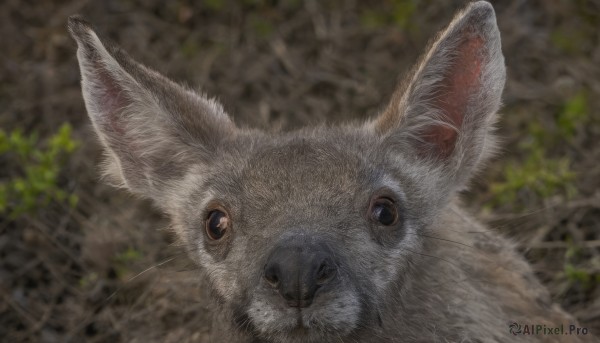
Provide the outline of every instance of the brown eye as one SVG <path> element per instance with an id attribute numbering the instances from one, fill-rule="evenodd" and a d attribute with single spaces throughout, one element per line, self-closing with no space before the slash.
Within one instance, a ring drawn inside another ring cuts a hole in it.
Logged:
<path id="1" fill-rule="evenodd" d="M 206 232 L 209 238 L 213 240 L 219 240 L 224 236 L 230 225 L 230 221 L 226 213 L 219 210 L 212 210 L 209 214 L 205 224 L 206 228 Z"/>
<path id="2" fill-rule="evenodd" d="M 369 211 L 371 219 L 376 222 L 380 224 L 385 226 L 389 226 L 393 225 L 397 223 L 399 218 L 398 212 L 394 203 L 391 199 L 383 197 L 382 198 L 378 198 L 372 201 L 371 206 Z"/>

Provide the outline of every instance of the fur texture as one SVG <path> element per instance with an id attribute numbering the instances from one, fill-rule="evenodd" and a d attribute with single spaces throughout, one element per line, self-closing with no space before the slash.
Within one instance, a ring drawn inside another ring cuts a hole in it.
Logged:
<path id="1" fill-rule="evenodd" d="M 463 212 L 454 197 L 495 149 L 493 128 L 505 80 L 505 68 L 494 10 L 488 2 L 469 4 L 434 41 L 414 71 L 395 92 L 387 108 L 372 122 L 334 127 L 323 126 L 282 133 L 269 133 L 237 128 L 216 101 L 182 87 L 132 60 L 125 52 L 99 38 L 88 23 L 74 16 L 69 22 L 69 30 L 77 42 L 84 100 L 91 120 L 107 154 L 106 173 L 119 186 L 154 201 L 171 219 L 175 230 L 203 272 L 203 286 L 212 290 L 213 297 L 205 300 L 217 318 L 210 325 L 213 342 L 505 342 L 514 340 L 508 329 L 512 322 L 553 326 L 576 324 L 575 320 L 551 302 L 547 292 L 536 279 L 530 267 L 509 242 L 483 227 Z M 264 267 L 273 249 L 290 240 L 307 247 L 317 243 L 327 247 L 335 264 L 336 276 L 317 291 L 310 307 L 291 307 L 264 277 Z M 226 213 L 230 224 L 221 239 L 210 238 L 204 227 L 215 207 Z M 374 220 L 372 202 L 382 199 L 391 203 L 400 220 L 390 226 Z M 533 335 L 517 337 L 521 342 L 594 341 L 591 336 L 555 336 Z"/>

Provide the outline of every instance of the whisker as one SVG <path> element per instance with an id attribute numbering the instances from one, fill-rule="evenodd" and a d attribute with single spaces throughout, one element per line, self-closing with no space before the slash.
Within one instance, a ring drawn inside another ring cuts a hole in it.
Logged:
<path id="1" fill-rule="evenodd" d="M 169 258 L 154 265 L 144 270 L 125 281 L 125 285 L 126 284 L 136 279 L 142 275 L 150 271 L 170 262 L 177 258 L 179 256 L 174 256 L 170 258 Z M 111 300 L 124 286 L 120 286 L 111 294 L 105 299 L 105 303 Z"/>
<path id="2" fill-rule="evenodd" d="M 451 240 L 439 237 L 427 235 L 425 234 L 415 233 L 411 233 L 409 232 L 408 234 L 416 235 L 417 236 L 429 238 L 447 242 L 454 243 L 463 246 L 468 247 L 473 249 L 476 248 L 472 246 L 465 243 L 460 242 Z"/>
<path id="3" fill-rule="evenodd" d="M 438 256 L 421 253 L 407 249 L 403 247 L 402 248 L 402 249 L 411 253 L 417 255 L 428 257 L 440 260 L 445 262 L 460 269 L 461 267 L 448 260 Z"/>

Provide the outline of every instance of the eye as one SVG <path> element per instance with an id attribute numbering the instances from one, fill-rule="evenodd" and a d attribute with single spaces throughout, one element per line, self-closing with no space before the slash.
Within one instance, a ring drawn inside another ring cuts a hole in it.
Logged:
<path id="1" fill-rule="evenodd" d="M 215 240 L 220 240 L 226 233 L 230 226 L 230 222 L 229 218 L 225 212 L 218 210 L 212 210 L 208 215 L 205 225 L 206 234 L 210 239 Z"/>
<path id="2" fill-rule="evenodd" d="M 399 218 L 398 212 L 394 202 L 392 199 L 385 197 L 381 197 L 372 201 L 369 211 L 370 217 L 373 221 L 385 226 L 390 226 L 394 225 L 398 222 Z"/>

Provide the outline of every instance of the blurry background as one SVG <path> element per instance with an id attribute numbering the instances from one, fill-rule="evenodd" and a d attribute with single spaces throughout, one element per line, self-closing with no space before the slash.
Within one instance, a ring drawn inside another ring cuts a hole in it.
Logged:
<path id="1" fill-rule="evenodd" d="M 166 229 L 168 222 L 148 204 L 103 185 L 99 180 L 100 151 L 86 115 L 80 91 L 76 49 L 65 28 L 68 15 L 80 13 L 135 58 L 170 77 L 219 98 L 240 125 L 289 129 L 305 123 L 362 119 L 375 114 L 386 103 L 400 75 L 408 70 L 425 48 L 427 41 L 448 22 L 464 1 L 385 0 L 381 1 L 219 0 L 193 1 L 39 1 L 3 0 L 0 7 L 0 342 L 201 341 L 203 310 L 194 300 L 203 291 L 194 288 L 194 269 Z M 515 240 L 555 299 L 594 333 L 600 334 L 600 28 L 600 0 L 527 1 L 495 2 L 508 71 L 500 128 L 504 150 L 477 179 L 464 199 L 470 209 L 495 229 Z"/>

